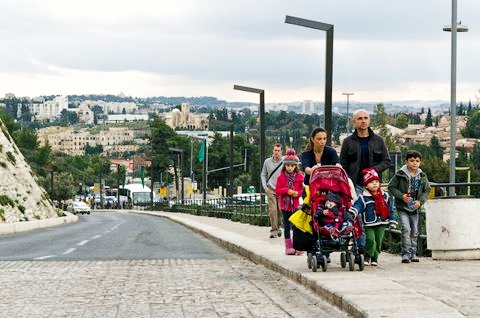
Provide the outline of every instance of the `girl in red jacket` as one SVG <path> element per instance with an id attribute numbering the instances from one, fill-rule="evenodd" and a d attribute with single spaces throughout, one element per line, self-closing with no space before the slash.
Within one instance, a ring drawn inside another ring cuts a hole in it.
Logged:
<path id="1" fill-rule="evenodd" d="M 279 207 L 282 212 L 283 220 L 285 244 L 285 251 L 286 255 L 290 255 L 301 254 L 293 248 L 291 236 L 291 226 L 289 219 L 292 213 L 299 209 L 299 197 L 302 195 L 304 176 L 300 171 L 299 165 L 300 163 L 299 159 L 294 149 L 291 148 L 286 151 L 283 161 L 284 165 L 280 174 L 277 179 L 276 186 L 276 195 L 277 193 Z"/>

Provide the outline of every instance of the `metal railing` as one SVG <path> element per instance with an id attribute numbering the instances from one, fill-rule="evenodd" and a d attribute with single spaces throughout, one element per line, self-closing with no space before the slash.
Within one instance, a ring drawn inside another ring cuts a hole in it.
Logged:
<path id="1" fill-rule="evenodd" d="M 171 201 L 168 206 L 163 205 L 161 209 L 167 209 L 173 212 L 180 212 L 212 217 L 223 218 L 254 225 L 265 226 L 269 226 L 269 220 L 266 202 L 260 205 L 260 194 L 246 194 L 245 196 L 225 197 L 217 199 L 209 199 L 203 205 L 203 199 L 185 199 L 182 203 L 180 200 L 176 201 Z M 433 189 L 429 199 L 439 199 L 450 198 L 448 188 L 454 186 L 457 194 L 453 198 L 472 198 L 474 191 L 468 193 L 468 189 L 471 190 L 480 186 L 480 182 L 462 182 L 460 183 L 430 183 Z M 395 213 L 398 224 L 397 229 L 387 229 L 384 242 L 384 249 L 393 253 L 399 253 L 401 245 L 401 225 L 398 219 L 398 213 Z M 417 244 L 417 250 L 419 255 L 430 256 L 431 252 L 427 249 L 426 214 L 423 206 L 419 212 L 419 234 Z"/>
<path id="2" fill-rule="evenodd" d="M 267 226 L 269 225 L 269 220 L 266 205 L 266 203 L 261 204 L 261 194 L 249 194 L 244 196 L 226 197 L 215 199 L 207 199 L 203 205 L 203 199 L 187 199 L 182 202 L 180 201 L 171 201 L 168 208 L 171 212 L 180 212 L 189 213 L 197 215 L 216 217 L 229 219 L 231 220 L 254 225 Z"/>

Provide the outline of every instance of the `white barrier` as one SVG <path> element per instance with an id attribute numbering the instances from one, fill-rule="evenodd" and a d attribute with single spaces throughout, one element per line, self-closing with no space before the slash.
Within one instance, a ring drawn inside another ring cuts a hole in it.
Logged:
<path id="1" fill-rule="evenodd" d="M 442 260 L 465 260 L 480 259 L 480 199 L 472 198 L 450 198 L 446 199 L 439 199 L 429 200 L 425 203 L 426 219 L 427 243 L 427 248 L 431 250 L 433 259 Z"/>

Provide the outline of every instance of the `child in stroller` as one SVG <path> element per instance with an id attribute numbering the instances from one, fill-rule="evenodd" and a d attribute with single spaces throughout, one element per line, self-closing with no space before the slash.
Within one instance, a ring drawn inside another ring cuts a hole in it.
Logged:
<path id="1" fill-rule="evenodd" d="M 318 207 L 314 215 L 314 217 L 318 225 L 320 235 L 329 236 L 334 240 L 338 240 L 339 236 L 344 235 L 348 235 L 353 229 L 353 217 L 351 213 L 342 209 L 340 197 L 337 193 L 329 192 L 326 196 L 324 207 Z"/>
<path id="2" fill-rule="evenodd" d="M 355 217 L 349 210 L 352 204 L 352 200 L 351 189 L 348 177 L 342 167 L 338 166 L 321 166 L 314 169 L 311 175 L 309 189 L 310 196 L 309 201 L 312 216 L 313 238 L 314 242 L 310 251 L 307 251 L 307 257 L 308 267 L 315 271 L 321 266 L 324 272 L 327 268 L 327 263 L 330 263 L 330 252 L 341 252 L 340 259 L 341 265 L 344 269 L 348 261 L 350 271 L 354 270 L 355 259 L 364 256 L 359 254 L 355 238 L 361 234 L 361 230 Z M 358 262 L 361 271 L 363 269 L 363 262 Z"/>

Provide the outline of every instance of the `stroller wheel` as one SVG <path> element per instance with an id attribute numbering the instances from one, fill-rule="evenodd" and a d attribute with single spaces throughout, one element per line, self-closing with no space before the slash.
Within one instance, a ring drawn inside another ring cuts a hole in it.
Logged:
<path id="1" fill-rule="evenodd" d="M 325 272 L 327 269 L 328 264 L 327 257 L 324 255 L 320 256 L 322 257 L 322 263 L 321 261 L 322 265 L 321 263 L 322 267 L 322 271 Z"/>
<path id="2" fill-rule="evenodd" d="M 312 255 L 311 260 L 310 266 L 313 272 L 316 272 L 318 267 L 317 257 Z"/>
<path id="3" fill-rule="evenodd" d="M 354 271 L 355 259 L 355 257 L 352 252 L 349 251 L 347 255 L 349 265 L 349 269 L 350 271 Z"/>
<path id="4" fill-rule="evenodd" d="M 307 254 L 307 264 L 309 269 L 313 268 L 312 267 L 312 255 L 309 251 Z"/>
<path id="5" fill-rule="evenodd" d="M 343 251 L 340 255 L 340 259 L 341 267 L 344 268 L 346 267 L 347 259 L 345 251 L 344 253 Z"/>
<path id="6" fill-rule="evenodd" d="M 359 270 L 362 271 L 364 270 L 364 263 L 365 259 L 363 254 L 359 254 L 358 259 L 359 257 L 360 262 L 359 260 Z"/>

